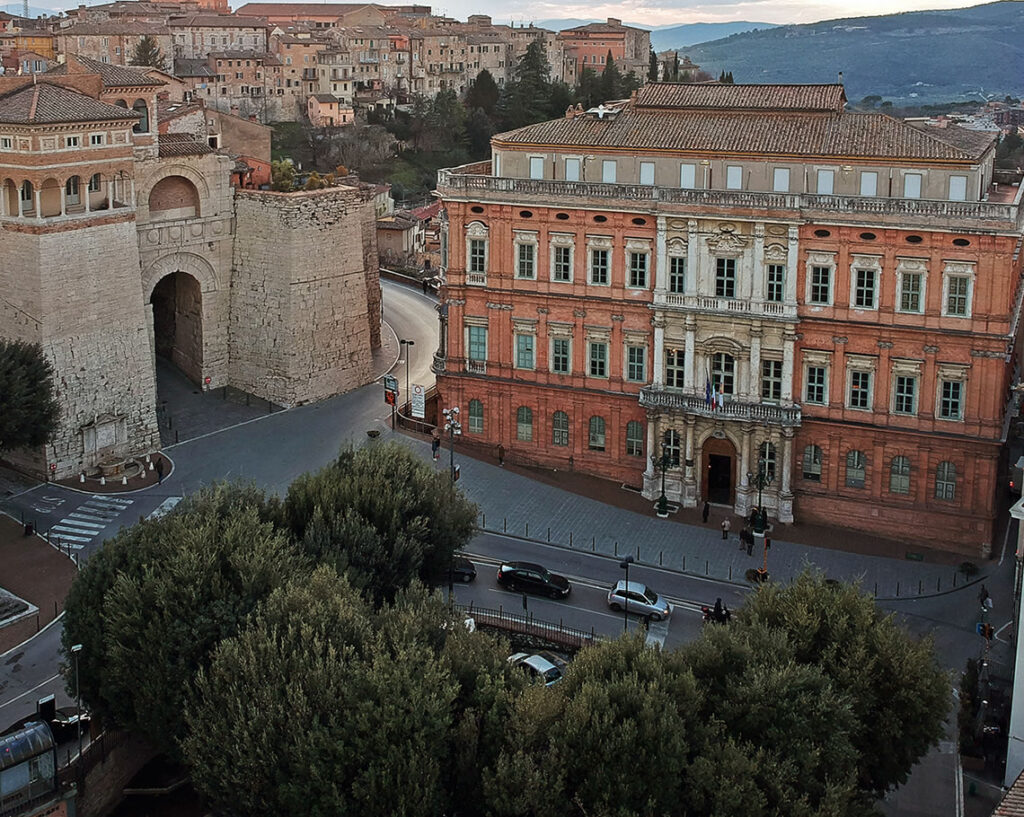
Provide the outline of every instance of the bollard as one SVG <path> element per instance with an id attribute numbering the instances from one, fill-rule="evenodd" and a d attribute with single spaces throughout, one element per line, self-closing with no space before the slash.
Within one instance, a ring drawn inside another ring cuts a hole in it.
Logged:
<path id="1" fill-rule="evenodd" d="M 169 413 L 167 416 L 167 428 L 170 429 L 173 427 L 173 419 L 172 417 Z"/>
<path id="2" fill-rule="evenodd" d="M 247 392 L 246 395 L 246 406 L 250 406 L 250 396 Z"/>
<path id="3" fill-rule="evenodd" d="M 573 548 L 573 533 L 574 532 L 570 531 L 569 536 L 569 546 Z"/>
<path id="4" fill-rule="evenodd" d="M 525 524 L 525 538 L 529 538 L 529 524 L 527 521 Z"/>
<path id="5" fill-rule="evenodd" d="M 955 571 L 953 581 L 953 585 L 954 589 L 956 587 L 957 579 L 957 574 Z"/>
<path id="6" fill-rule="evenodd" d="M 616 539 L 614 542 L 614 556 L 617 557 L 618 555 L 617 550 L 617 546 L 618 544 Z"/>
<path id="7" fill-rule="evenodd" d="M 56 600 L 54 600 L 54 619 L 57 617 L 58 613 L 58 605 Z"/>
<path id="8" fill-rule="evenodd" d="M 659 566 L 663 566 L 663 551 L 659 551 Z"/>
<path id="9" fill-rule="evenodd" d="M 731 582 L 732 578 L 732 566 L 730 563 L 729 570 L 729 579 Z"/>
<path id="10" fill-rule="evenodd" d="M 638 544 L 636 551 L 636 557 L 635 561 L 639 563 L 641 561 L 640 552 L 640 548 Z"/>
<path id="11" fill-rule="evenodd" d="M 125 474 L 122 478 L 122 480 L 121 484 L 123 485 L 127 485 L 127 477 Z"/>
<path id="12" fill-rule="evenodd" d="M 40 624 L 39 613 L 36 613 L 36 617 L 37 633 L 40 629 Z"/>
<path id="13" fill-rule="evenodd" d="M 709 565 L 708 560 L 706 560 L 705 565 L 705 574 L 709 576 Z"/>
<path id="14" fill-rule="evenodd" d="M 482 527 L 485 531 L 486 529 L 486 515 L 484 512 L 482 515 Z"/>
<path id="15" fill-rule="evenodd" d="M 547 542 L 550 543 L 551 539 L 550 527 L 548 527 L 547 530 Z"/>
<path id="16" fill-rule="evenodd" d="M 874 589 L 873 596 L 877 598 L 878 593 L 877 588 L 877 582 L 875 582 L 874 585 Z"/>
<path id="17" fill-rule="evenodd" d="M 923 580 L 919 580 L 919 595 L 923 594 L 922 593 L 923 585 Z"/>
<path id="18" fill-rule="evenodd" d="M 897 581 L 896 586 L 896 596 L 899 597 L 900 593 L 900 583 L 901 582 Z"/>
<path id="19" fill-rule="evenodd" d="M 685 553 L 683 556 L 682 569 L 684 573 L 686 570 L 686 556 Z"/>
<path id="20" fill-rule="evenodd" d="M 592 538 L 592 552 L 596 552 L 596 538 Z"/>
<path id="21" fill-rule="evenodd" d="M 937 593 L 941 592 L 941 577 L 937 577 L 937 581 L 936 590 Z"/>
<path id="22" fill-rule="evenodd" d="M 507 533 L 507 517 L 503 517 L 503 532 Z"/>
<path id="23" fill-rule="evenodd" d="M 267 403 L 267 410 L 268 414 L 273 413 L 273 405 L 272 403 L 268 398 Z"/>
<path id="24" fill-rule="evenodd" d="M 177 444 L 179 441 L 179 432 L 176 428 L 175 430 L 175 443 Z"/>
<path id="25" fill-rule="evenodd" d="M 105 476 L 101 476 L 100 481 L 101 486 L 105 486 L 106 485 L 106 481 Z"/>

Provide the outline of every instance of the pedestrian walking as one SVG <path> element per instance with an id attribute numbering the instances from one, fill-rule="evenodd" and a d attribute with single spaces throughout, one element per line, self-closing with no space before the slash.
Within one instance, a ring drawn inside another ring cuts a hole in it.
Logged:
<path id="1" fill-rule="evenodd" d="M 982 584 L 979 595 L 979 602 L 983 607 L 986 601 L 991 597 L 985 585 Z"/>
<path id="2" fill-rule="evenodd" d="M 708 501 L 705 501 L 703 505 L 702 514 L 702 522 L 707 524 L 708 520 L 710 511 L 710 505 Z"/>
<path id="3" fill-rule="evenodd" d="M 747 538 L 750 534 L 748 527 L 744 526 L 741 530 L 739 537 L 739 550 L 741 551 L 745 550 L 746 546 Z"/>
<path id="4" fill-rule="evenodd" d="M 747 555 L 752 556 L 753 547 L 755 542 L 754 534 L 751 531 L 748 535 L 746 546 Z"/>
<path id="5" fill-rule="evenodd" d="M 731 525 L 730 521 L 727 516 L 721 523 L 722 537 L 723 540 L 727 540 Z"/>
<path id="6" fill-rule="evenodd" d="M 439 459 L 439 453 L 441 442 L 441 434 L 439 428 L 435 427 L 432 432 L 431 448 L 433 460 L 436 461 Z"/>
<path id="7" fill-rule="evenodd" d="M 505 455 L 505 449 L 503 445 L 499 444 L 497 448 L 497 455 L 499 463 L 499 466 L 503 467 L 504 463 Z"/>
<path id="8" fill-rule="evenodd" d="M 161 458 L 156 461 L 156 470 L 158 478 L 158 484 L 162 484 L 162 480 L 164 472 L 164 468 L 163 459 Z"/>
<path id="9" fill-rule="evenodd" d="M 429 280 L 425 277 L 422 282 L 423 295 L 427 295 L 429 292 Z"/>

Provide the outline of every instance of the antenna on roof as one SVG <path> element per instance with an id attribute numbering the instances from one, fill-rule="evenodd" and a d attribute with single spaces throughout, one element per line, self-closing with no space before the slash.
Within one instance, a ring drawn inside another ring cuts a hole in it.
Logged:
<path id="1" fill-rule="evenodd" d="M 839 84 L 843 84 L 843 72 L 839 70 L 838 75 L 838 82 Z"/>

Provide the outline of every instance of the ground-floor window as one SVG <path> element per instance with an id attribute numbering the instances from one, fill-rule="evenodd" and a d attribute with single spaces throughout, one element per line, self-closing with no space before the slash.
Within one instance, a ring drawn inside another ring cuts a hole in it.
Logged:
<path id="1" fill-rule="evenodd" d="M 533 420 L 532 409 L 522 406 L 517 409 L 516 419 L 517 433 L 517 440 L 527 442 L 531 442 L 533 438 Z"/>
<path id="2" fill-rule="evenodd" d="M 956 467 L 952 462 L 944 461 L 937 465 L 935 476 L 935 498 L 940 500 L 951 501 L 955 500 L 956 488 Z"/>
<path id="3" fill-rule="evenodd" d="M 552 422 L 552 444 L 558 446 L 568 446 L 569 442 L 569 418 L 566 412 L 562 411 L 557 411 L 553 413 Z"/>
<path id="4" fill-rule="evenodd" d="M 907 495 L 910 493 L 910 462 L 908 458 L 904 456 L 897 456 L 892 459 L 890 469 L 890 492 L 898 494 Z"/>
<path id="5" fill-rule="evenodd" d="M 484 414 L 482 402 L 476 399 L 470 399 L 468 407 L 468 430 L 472 433 L 483 433 L 484 427 Z"/>
<path id="6" fill-rule="evenodd" d="M 590 418 L 589 425 L 588 444 L 590 450 L 601 451 L 605 450 L 606 429 L 605 420 L 599 416 L 594 416 Z"/>
<path id="7" fill-rule="evenodd" d="M 628 421 L 626 428 L 626 452 L 628 456 L 643 457 L 643 435 L 644 431 L 642 423 L 638 421 Z"/>
<path id="8" fill-rule="evenodd" d="M 803 479 L 811 481 L 821 482 L 822 462 L 822 452 L 821 448 L 813 444 L 805 446 L 803 460 Z"/>
<path id="9" fill-rule="evenodd" d="M 846 460 L 846 486 L 861 488 L 865 487 L 866 473 L 866 459 L 865 455 L 862 451 L 852 450 L 847 453 Z"/>

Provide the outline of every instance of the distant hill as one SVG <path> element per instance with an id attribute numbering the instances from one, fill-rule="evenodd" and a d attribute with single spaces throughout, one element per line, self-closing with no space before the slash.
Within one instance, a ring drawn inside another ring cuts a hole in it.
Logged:
<path id="1" fill-rule="evenodd" d="M 916 104 L 943 101 L 1000 98 L 1007 94 L 1020 97 L 1024 92 L 1024 2 L 1008 0 L 963 9 L 913 12 L 882 16 L 839 19 L 810 24 L 780 26 L 766 30 L 739 34 L 680 50 L 712 75 L 731 70 L 736 83 L 812 83 L 835 82 L 842 71 L 848 98 L 853 102 L 872 94 L 897 103 Z"/>
<path id="2" fill-rule="evenodd" d="M 684 24 L 657 28 L 652 31 L 651 40 L 653 48 L 659 52 L 664 50 L 684 47 L 759 29 L 767 29 L 778 27 L 773 23 L 739 21 L 724 23 L 702 23 Z"/>

